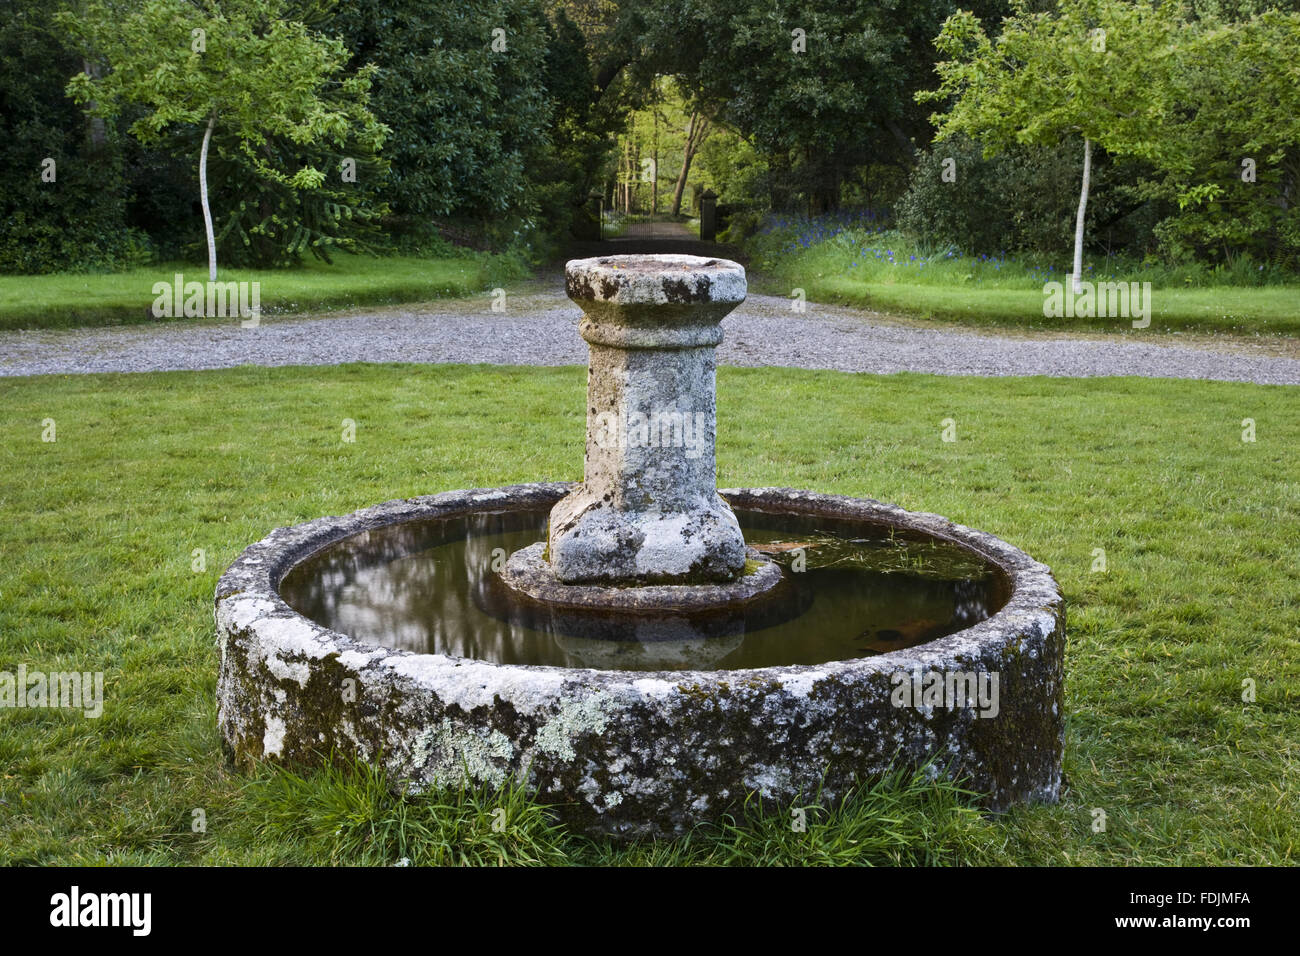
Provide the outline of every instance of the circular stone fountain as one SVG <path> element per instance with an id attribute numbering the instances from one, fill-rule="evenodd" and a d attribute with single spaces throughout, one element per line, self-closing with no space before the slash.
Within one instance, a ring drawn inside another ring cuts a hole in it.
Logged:
<path id="1" fill-rule="evenodd" d="M 569 262 L 566 289 L 585 314 L 580 329 L 590 348 L 584 481 L 450 492 L 397 501 L 276 531 L 244 552 L 217 584 L 216 617 L 222 656 L 218 688 L 219 720 L 227 750 L 239 765 L 268 757 L 307 767 L 336 754 L 380 762 L 400 786 L 524 781 L 566 821 L 589 832 L 624 836 L 675 835 L 717 818 L 753 793 L 773 802 L 835 798 L 893 766 L 928 764 L 982 792 L 989 807 L 1057 799 L 1061 780 L 1064 603 L 1048 568 L 991 535 L 879 502 L 786 489 L 715 489 L 715 359 L 723 317 L 745 298 L 744 269 L 734 262 L 685 256 L 615 256 Z"/>

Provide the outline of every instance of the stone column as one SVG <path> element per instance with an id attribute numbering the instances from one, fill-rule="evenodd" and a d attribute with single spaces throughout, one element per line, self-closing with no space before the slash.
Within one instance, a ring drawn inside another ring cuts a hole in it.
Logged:
<path id="1" fill-rule="evenodd" d="M 715 346 L 722 340 L 721 319 L 746 297 L 745 269 L 732 261 L 676 255 L 602 257 L 570 261 L 566 268 L 566 292 L 585 312 L 579 331 L 589 344 L 586 451 L 583 483 L 552 509 L 546 556 L 561 583 L 647 584 L 702 583 L 737 580 L 745 568 L 745 547 L 737 519 L 716 490 L 715 427 Z"/>

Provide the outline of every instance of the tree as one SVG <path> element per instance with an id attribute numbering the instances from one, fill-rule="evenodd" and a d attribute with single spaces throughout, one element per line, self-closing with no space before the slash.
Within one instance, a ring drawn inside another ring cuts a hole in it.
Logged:
<path id="1" fill-rule="evenodd" d="M 723 0 L 648 0 L 625 15 L 643 54 L 631 65 L 644 86 L 655 73 L 676 75 L 691 102 L 718 124 L 734 130 L 762 154 L 772 169 L 773 207 L 788 207 L 800 198 L 815 212 L 836 207 L 847 170 L 885 155 L 910 165 L 913 135 L 923 130 L 924 116 L 910 96 L 926 79 L 932 38 L 953 7 L 952 0 Z"/>
<path id="2" fill-rule="evenodd" d="M 683 149 L 683 160 L 674 191 L 672 206 L 672 216 L 679 215 L 685 186 L 688 179 L 690 167 L 694 158 L 710 131 L 710 121 L 697 109 L 692 111 L 686 134 L 686 139 Z"/>
<path id="3" fill-rule="evenodd" d="M 372 67 L 344 75 L 347 54 L 341 41 L 318 35 L 293 16 L 297 9 L 287 0 L 149 0 L 127 3 L 111 0 L 90 0 L 80 14 L 63 13 L 59 21 L 107 61 L 108 70 L 97 76 L 85 71 L 71 77 L 68 93 L 96 116 L 113 117 L 129 103 L 144 109 L 129 131 L 144 143 L 154 144 L 194 126 L 204 129 L 199 152 L 199 191 L 205 228 L 210 280 L 217 280 L 217 251 L 208 186 L 208 157 L 215 130 L 228 133 L 252 175 L 285 188 L 308 191 L 323 188 L 327 177 L 341 172 L 283 160 L 271 147 L 277 138 L 306 149 L 324 142 L 357 144 L 377 152 L 387 131 L 367 110 Z"/>
<path id="4" fill-rule="evenodd" d="M 1082 138 L 1084 160 L 1076 221 L 1072 276 L 1076 293 L 1081 283 L 1083 241 L 1094 144 L 1116 156 L 1134 156 L 1154 162 L 1171 161 L 1176 147 L 1161 133 L 1173 99 L 1170 67 L 1179 32 L 1187 27 L 1179 8 L 1169 1 L 1155 6 L 1118 0 L 1062 0 L 1057 13 L 1031 12 L 1027 0 L 1014 0 L 1014 15 L 1003 21 L 1001 34 L 993 41 L 973 14 L 961 11 L 948 18 L 934 44 L 947 59 L 935 65 L 942 82 L 937 90 L 918 92 L 917 101 L 952 100 L 946 113 L 933 114 L 939 142 L 960 131 L 980 140 L 989 156 L 1013 143 L 1049 145 L 1073 134 Z"/>
<path id="5" fill-rule="evenodd" d="M 600 230 L 585 208 L 591 190 L 599 184 L 614 143 L 613 133 L 623 120 L 616 102 L 602 103 L 601 93 L 594 80 L 588 44 L 580 29 L 561 8 L 556 12 L 546 55 L 545 86 L 552 105 L 552 119 L 547 146 L 542 157 L 530 163 L 529 175 L 540 190 L 555 197 L 551 204 L 557 227 L 567 226 L 570 220 L 584 219 L 588 228 Z"/>
<path id="6" fill-rule="evenodd" d="M 548 25 L 539 0 L 355 0 L 339 7 L 330 25 L 347 37 L 356 65 L 369 64 L 378 68 L 374 86 L 373 111 L 395 131 L 386 149 L 393 163 L 392 206 L 404 224 L 446 218 L 531 220 L 536 214 L 529 191 L 528 165 L 531 154 L 544 145 L 553 115 L 545 84 Z"/>
<path id="7" fill-rule="evenodd" d="M 1178 47 L 1178 67 L 1173 72 L 1176 108 L 1169 113 L 1166 134 L 1177 150 L 1162 167 L 1163 180 L 1152 184 L 1151 194 L 1175 202 L 1179 211 L 1156 227 L 1168 250 L 1176 255 L 1191 254 L 1223 261 L 1247 252 L 1280 265 L 1300 266 L 1300 60 L 1300 14 L 1269 11 L 1243 19 L 1225 20 L 1204 14 Z"/>
<path id="8" fill-rule="evenodd" d="M 72 268 L 109 268 L 122 265 L 131 238 L 124 224 L 125 190 L 120 130 L 89 119 L 63 93 L 69 76 L 86 67 L 80 47 L 63 31 L 54 29 L 50 17 L 51 0 L 5 0 L 0 11 L 0 272 L 42 273 Z"/>

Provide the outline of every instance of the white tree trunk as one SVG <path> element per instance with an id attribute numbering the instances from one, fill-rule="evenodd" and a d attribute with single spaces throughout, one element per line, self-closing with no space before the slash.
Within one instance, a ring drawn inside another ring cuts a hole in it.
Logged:
<path id="1" fill-rule="evenodd" d="M 208 197 L 207 174 L 206 170 L 209 145 L 215 123 L 216 115 L 214 111 L 209 120 L 202 143 L 201 150 L 199 174 L 201 197 L 201 202 L 205 226 L 208 255 L 209 275 L 209 281 L 215 282 L 217 278 L 217 268 L 214 232 Z"/>
<path id="2" fill-rule="evenodd" d="M 1090 185 L 1091 141 L 1085 137 L 1084 142 L 1084 159 L 1081 190 L 1076 223 L 1072 280 L 1072 290 L 1074 294 L 1079 294 L 1081 290 L 1082 255 L 1085 217 Z"/>
<path id="3" fill-rule="evenodd" d="M 102 150 L 106 145 L 106 123 L 103 117 L 91 115 L 98 105 L 96 101 L 92 100 L 86 104 L 86 113 L 88 117 L 88 132 L 91 145 L 94 151 Z M 94 80 L 100 80 L 102 73 L 100 66 L 87 58 L 83 58 L 83 72 Z"/>

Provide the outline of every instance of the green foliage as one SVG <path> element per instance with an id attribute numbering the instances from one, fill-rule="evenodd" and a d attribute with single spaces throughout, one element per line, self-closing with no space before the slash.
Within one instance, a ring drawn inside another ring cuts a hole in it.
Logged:
<path id="1" fill-rule="evenodd" d="M 679 215 L 690 215 L 694 193 L 702 193 L 706 186 L 719 192 L 719 184 L 714 181 L 712 173 L 731 174 L 728 158 L 710 170 L 701 163 L 702 149 L 719 137 L 735 138 L 712 124 L 696 110 L 670 77 L 656 77 L 650 89 L 641 91 L 638 106 L 629 113 L 617 145 L 618 168 L 609 170 L 614 188 L 611 192 L 616 208 L 630 201 L 631 215 L 671 214 L 674 192 L 685 162 L 685 150 L 689 142 L 693 151 L 687 181 L 684 187 Z"/>
<path id="2" fill-rule="evenodd" d="M 603 104 L 595 86 L 585 36 L 562 9 L 556 12 L 554 27 L 548 27 L 548 46 L 545 64 L 545 85 L 553 107 L 553 116 L 546 147 L 529 166 L 529 177 L 534 184 L 543 218 L 555 235 L 563 236 L 573 216 L 579 215 L 591 189 L 598 185 L 612 146 L 611 134 L 622 119 L 616 104 Z"/>
<path id="3" fill-rule="evenodd" d="M 1258 4 L 1199 3 L 1194 15 L 1178 3 L 1131 3 L 1124 0 L 1064 0 L 1055 13 L 1035 12 L 1022 0 L 994 40 L 971 13 L 950 16 L 935 44 L 947 58 L 935 66 L 942 84 L 917 99 L 947 101 L 948 111 L 935 114 L 936 143 L 962 132 L 979 140 L 987 155 L 1025 145 L 1053 146 L 1066 136 L 1081 136 L 1099 145 L 1113 157 L 1134 157 L 1150 165 L 1143 175 L 1128 182 L 1126 199 L 1166 217 L 1151 229 L 1170 259 L 1202 258 L 1225 263 L 1246 254 L 1261 262 L 1292 269 L 1300 268 L 1300 77 L 1295 51 L 1300 45 L 1300 13 L 1256 12 Z M 1255 181 L 1248 182 L 1242 168 L 1248 158 L 1255 166 Z M 1219 19 L 1221 5 L 1236 19 Z"/>
<path id="4" fill-rule="evenodd" d="M 1064 253 L 1071 241 L 1070 210 L 1076 200 L 1080 161 L 1063 157 L 1060 151 L 1044 148 L 1020 148 L 1015 155 L 1006 154 L 986 159 L 981 145 L 965 136 L 956 136 L 921 155 L 907 192 L 894 211 L 899 228 L 913 239 L 938 247 L 950 245 L 966 253 L 991 253 L 1035 247 L 1037 242 L 1044 251 Z"/>
<path id="5" fill-rule="evenodd" d="M 1094 249 L 1300 270 L 1300 0 L 981 0 L 954 14 L 954 0 L 11 0 L 0 9 L 0 271 L 102 270 L 193 255 L 201 246 L 194 159 L 214 108 L 218 113 L 209 156 L 209 188 L 222 260 L 239 267 L 293 264 L 307 252 L 328 260 L 332 248 L 363 250 L 391 244 L 411 251 L 440 234 L 481 248 L 515 246 L 535 259 L 582 216 L 588 192 L 608 174 L 613 133 L 669 76 L 716 127 L 691 167 L 694 186 L 710 185 L 744 233 L 766 208 L 825 210 L 841 202 L 883 210 L 897 201 L 903 226 L 925 242 L 1059 254 L 1070 217 L 1062 188 L 1083 136 L 1097 144 L 1088 236 Z M 930 135 L 917 92 L 930 85 L 937 42 L 939 89 L 918 94 L 939 104 L 937 147 L 915 151 Z M 668 203 L 679 142 L 660 148 L 661 198 Z M 935 161 L 956 153 L 961 163 L 955 190 L 934 182 Z M 40 182 L 40 162 L 57 162 L 57 182 Z M 1243 181 L 1242 160 L 1255 161 L 1255 182 Z M 344 182 L 344 160 L 355 161 L 356 182 Z M 195 52 L 192 30 L 203 29 L 204 52 Z M 1095 48 L 1094 29 L 1105 29 L 1105 49 Z"/>
<path id="6" fill-rule="evenodd" d="M 229 205 L 215 216 L 227 249 L 245 250 L 242 258 L 265 265 L 295 261 L 306 249 L 323 256 L 330 245 L 352 246 L 355 222 L 366 222 L 372 211 L 348 198 L 333 162 L 351 152 L 372 163 L 387 131 L 367 110 L 372 67 L 345 74 L 346 52 L 341 41 L 320 36 L 293 15 L 301 9 L 289 0 L 220 0 L 198 6 L 179 0 L 153 0 L 125 5 L 114 0 L 91 0 L 75 14 L 63 12 L 56 21 L 105 60 L 109 68 L 99 77 L 78 73 L 68 84 L 69 94 L 94 116 L 115 117 L 130 103 L 144 108 L 129 129 L 145 145 L 169 144 L 194 155 L 197 131 L 212 125 L 218 156 L 242 168 L 243 176 L 226 173 L 218 187 Z"/>
<path id="7" fill-rule="evenodd" d="M 962 134 L 957 134 L 921 154 L 906 193 L 894 209 L 897 225 L 911 240 L 932 248 L 950 245 L 966 253 L 1031 252 L 1063 261 L 1071 246 L 1082 161 L 1077 150 L 1060 146 L 1016 145 L 988 158 L 981 144 Z M 1090 214 L 1097 226 L 1092 232 L 1094 247 L 1137 250 L 1155 245 L 1151 233 L 1156 202 L 1133 198 L 1141 172 L 1147 168 L 1137 164 L 1118 162 L 1104 155 L 1093 161 Z"/>
<path id="8" fill-rule="evenodd" d="M 1172 81 L 1179 105 L 1167 118 L 1162 134 L 1178 146 L 1176 161 L 1162 165 L 1163 176 L 1150 185 L 1149 193 L 1178 203 L 1178 211 L 1157 228 L 1165 249 L 1174 258 L 1198 257 L 1222 263 L 1246 256 L 1300 271 L 1300 59 L 1300 14 L 1269 11 L 1246 20 L 1226 21 L 1205 17 L 1181 44 Z"/>
<path id="9" fill-rule="evenodd" d="M 717 193 L 719 203 L 734 205 L 766 204 L 772 189 L 769 166 L 764 156 L 747 141 L 729 129 L 720 129 L 708 138 L 701 147 L 697 161 L 709 186 Z"/>
<path id="10" fill-rule="evenodd" d="M 916 94 L 918 102 L 949 101 L 948 111 L 930 116 L 937 128 L 936 143 L 961 131 L 980 140 L 990 154 L 1013 144 L 1051 145 L 1070 133 L 1092 141 L 1112 153 L 1155 159 L 1166 147 L 1158 135 L 1160 119 L 1170 105 L 1168 69 L 1182 21 L 1174 3 L 1150 5 L 1119 0 L 1062 0 L 1054 13 L 1033 12 L 1028 0 L 1013 0 L 1013 16 L 1003 20 L 997 40 L 991 39 L 971 11 L 961 11 L 948 18 L 934 44 L 947 59 L 936 64 L 940 87 Z"/>
<path id="11" fill-rule="evenodd" d="M 208 120 L 216 116 L 209 153 L 208 180 L 221 259 L 238 267 L 290 266 L 308 252 L 328 261 L 332 249 L 364 250 L 390 242 L 405 250 L 437 243 L 434 219 L 446 234 L 480 236 L 480 247 L 538 244 L 562 234 L 599 177 L 622 106 L 600 99 L 583 34 L 560 10 L 550 19 L 543 0 L 461 0 L 452 7 L 427 0 L 347 3 L 336 8 L 330 0 L 218 0 L 214 2 L 94 0 L 51 10 L 33 0 L 17 0 L 0 11 L 5 56 L 0 72 L 5 190 L 1 200 L 0 270 L 47 271 L 69 268 L 115 268 L 153 258 L 193 257 L 203 243 L 195 165 Z M 49 155 L 58 163 L 58 185 L 40 184 L 40 162 Z M 492 50 L 496 28 L 504 30 L 505 50 Z M 102 132 L 92 156 L 89 130 Z M 378 153 L 388 145 L 396 165 Z"/>
<path id="12" fill-rule="evenodd" d="M 569 201 L 568 164 L 590 144 L 579 136 L 563 156 L 552 152 L 548 136 L 553 124 L 570 131 L 583 129 L 585 104 L 590 102 L 590 73 L 582 55 L 581 36 L 562 20 L 554 32 L 539 0 L 361 0 L 340 6 L 327 27 L 346 37 L 355 65 L 368 64 L 376 68 L 373 97 L 374 113 L 394 131 L 386 150 L 392 164 L 388 196 L 399 226 L 410 228 L 430 219 L 466 220 L 481 224 L 497 245 L 528 237 L 541 227 L 543 214 L 555 214 Z"/>
<path id="13" fill-rule="evenodd" d="M 328 262 L 331 250 L 373 251 L 382 238 L 378 221 L 388 210 L 380 195 L 388 160 L 378 158 L 372 146 L 359 140 L 350 131 L 336 144 L 298 144 L 283 136 L 271 136 L 260 148 L 255 162 L 231 134 L 216 138 L 209 180 L 219 209 L 217 241 L 228 264 L 247 267 L 286 266 L 299 262 L 306 251 Z M 298 170 L 292 177 L 284 173 L 267 176 L 265 169 Z M 342 179 L 345 169 L 356 176 L 355 181 Z"/>
<path id="14" fill-rule="evenodd" d="M 70 37 L 50 25 L 50 0 L 7 0 L 0 10 L 0 272 L 43 273 L 65 270 L 101 270 L 119 267 L 138 257 L 142 239 L 125 230 L 125 191 L 121 137 L 115 125 L 88 120 L 62 93 L 68 77 L 84 68 L 80 49 Z M 54 159 L 54 182 L 42 181 L 43 161 Z"/>
<path id="15" fill-rule="evenodd" d="M 155 261 L 164 262 L 200 257 L 204 242 L 201 209 L 194 168 L 194 157 L 175 149 L 163 149 L 147 146 L 129 134 L 121 137 L 124 156 L 128 226 L 146 235 Z M 139 112 L 139 108 L 126 109 L 120 122 L 124 129 Z"/>
<path id="16" fill-rule="evenodd" d="M 745 245 L 758 289 L 785 297 L 793 287 L 803 288 L 811 301 L 841 303 L 869 309 L 961 323 L 1059 332 L 1064 328 L 1126 335 L 1132 333 L 1128 321 L 1102 317 L 1046 318 L 1043 314 L 1043 283 L 1062 280 L 1065 262 L 1038 254 L 965 253 L 952 246 L 909 238 L 896 231 L 846 223 L 843 215 L 771 221 Z M 1138 335 L 1168 332 L 1238 333 L 1252 336 L 1300 334 L 1300 314 L 1294 306 L 1300 293 L 1294 274 L 1243 255 L 1229 264 L 1167 263 L 1154 256 L 1139 258 L 1122 253 L 1084 257 L 1083 276 L 1092 281 L 1151 282 L 1152 326 Z"/>
<path id="17" fill-rule="evenodd" d="M 383 194 L 394 212 L 387 223 L 400 243 L 423 241 L 433 220 L 453 234 L 470 235 L 495 248 L 516 247 L 535 257 L 565 231 L 599 178 L 619 112 L 603 105 L 594 83 L 584 35 L 560 8 L 550 19 L 544 0 L 398 0 L 361 0 L 339 6 L 325 26 L 346 38 L 354 66 L 375 65 L 373 111 L 394 132 L 384 148 L 393 165 Z"/>
<path id="18" fill-rule="evenodd" d="M 819 210 L 838 205 L 841 184 L 849 168 L 884 155 L 911 157 L 907 130 L 919 131 L 922 118 L 910 97 L 925 79 L 932 37 L 953 5 L 946 0 L 902 4 L 869 0 L 744 0 L 667 0 L 643 6 L 642 40 L 651 53 L 637 68 L 644 72 L 666 72 L 679 76 L 687 90 L 711 115 L 750 141 L 769 163 L 772 206 L 781 209 L 807 204 Z"/>

